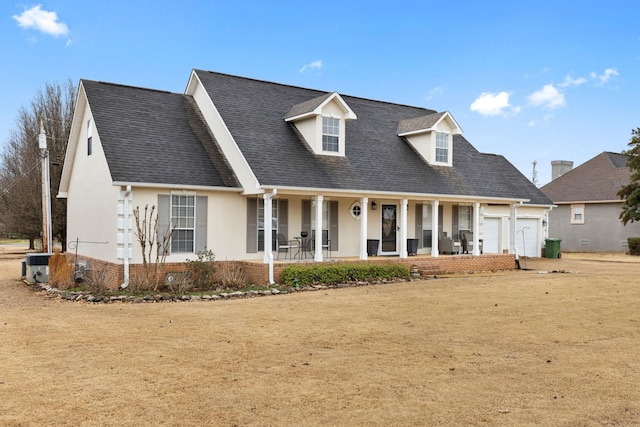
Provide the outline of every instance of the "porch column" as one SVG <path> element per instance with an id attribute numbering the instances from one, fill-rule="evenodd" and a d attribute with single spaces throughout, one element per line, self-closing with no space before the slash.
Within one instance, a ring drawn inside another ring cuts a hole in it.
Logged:
<path id="1" fill-rule="evenodd" d="M 264 207 L 264 263 L 269 264 L 269 283 L 271 284 L 275 283 L 274 276 L 272 238 L 273 233 L 272 218 L 272 197 L 276 195 L 276 189 L 271 193 L 263 193 Z"/>
<path id="2" fill-rule="evenodd" d="M 472 255 L 476 256 L 480 255 L 479 238 L 480 231 L 479 226 L 480 204 L 479 202 L 475 202 L 473 212 L 473 244 Z"/>
<path id="3" fill-rule="evenodd" d="M 368 258 L 367 248 L 368 220 L 368 197 L 362 197 L 360 200 L 361 209 L 360 218 L 361 223 L 360 232 L 360 251 L 359 258 L 362 260 L 367 260 Z"/>
<path id="4" fill-rule="evenodd" d="M 401 239 L 400 246 L 400 258 L 408 258 L 407 245 L 407 230 L 408 226 L 407 222 L 408 212 L 408 199 L 401 199 L 401 207 L 400 230 Z"/>
<path id="5" fill-rule="evenodd" d="M 323 195 L 316 195 L 316 200 L 315 223 L 316 227 L 315 232 L 315 245 L 314 249 L 315 253 L 314 257 L 314 261 L 319 262 L 323 262 L 322 243 L 322 215 Z"/>
<path id="6" fill-rule="evenodd" d="M 509 254 L 516 254 L 516 246 L 515 242 L 516 236 L 516 224 L 517 208 L 520 204 L 512 204 L 510 207 L 510 219 L 509 242 Z"/>
<path id="7" fill-rule="evenodd" d="M 431 248 L 432 246 L 431 257 L 439 257 L 438 239 L 439 241 L 439 230 L 438 226 L 439 222 L 439 201 L 434 199 L 431 203 L 432 209 L 432 241 Z"/>

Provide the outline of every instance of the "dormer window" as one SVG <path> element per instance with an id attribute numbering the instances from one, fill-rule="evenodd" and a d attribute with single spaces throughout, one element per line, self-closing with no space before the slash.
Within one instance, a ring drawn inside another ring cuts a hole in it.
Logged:
<path id="1" fill-rule="evenodd" d="M 340 121 L 339 119 L 331 117 L 322 117 L 322 147 L 323 151 L 335 152 L 339 152 Z"/>
<path id="2" fill-rule="evenodd" d="M 357 119 L 356 115 L 338 93 L 333 92 L 302 102 L 291 107 L 285 116 L 284 120 L 293 124 L 303 140 L 315 154 L 329 156 L 345 156 L 345 147 L 348 142 L 348 135 L 346 135 L 346 122 Z"/>
<path id="3" fill-rule="evenodd" d="M 453 118 L 449 112 L 440 112 L 398 121 L 397 135 L 404 138 L 428 164 L 440 166 L 453 166 L 453 135 L 458 135 L 462 133 L 461 129 Z"/>
<path id="4" fill-rule="evenodd" d="M 435 158 L 436 162 L 448 163 L 449 159 L 449 134 L 442 132 L 436 132 L 436 141 Z"/>

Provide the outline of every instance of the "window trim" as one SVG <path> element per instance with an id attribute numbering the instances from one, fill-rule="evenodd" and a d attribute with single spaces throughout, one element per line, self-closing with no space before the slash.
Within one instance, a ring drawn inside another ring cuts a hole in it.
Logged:
<path id="1" fill-rule="evenodd" d="M 93 132 L 92 119 L 87 120 L 87 156 L 91 156 L 92 154 L 92 140 Z"/>
<path id="2" fill-rule="evenodd" d="M 195 253 L 196 237 L 196 222 L 197 217 L 196 206 L 196 198 L 195 194 L 171 194 L 170 203 L 170 223 L 172 226 L 170 249 L 171 253 Z M 187 247 L 174 246 L 174 244 L 179 245 L 180 240 L 176 240 L 176 235 L 186 231 L 187 232 L 191 231 L 191 238 L 185 240 L 185 242 L 190 242 L 191 247 L 189 251 Z M 193 215 L 191 216 L 178 214 L 177 216 L 174 216 L 174 207 L 178 208 L 179 212 L 183 208 L 192 208 Z M 179 201 L 182 198 L 191 198 L 191 204 L 174 203 L 174 198 L 177 197 Z M 180 226 L 179 221 L 187 221 L 191 220 L 192 224 L 191 226 Z"/>
<path id="3" fill-rule="evenodd" d="M 451 137 L 450 133 L 438 131 L 437 130 L 435 134 L 434 155 L 434 159 L 436 163 L 448 164 L 450 160 L 450 153 Z M 446 160 L 439 159 L 439 153 L 441 158 L 444 153 Z M 446 143 L 446 147 L 439 146 L 442 142 Z M 446 136 L 446 141 L 441 140 L 442 136 Z"/>
<path id="4" fill-rule="evenodd" d="M 570 216 L 570 223 L 573 224 L 585 224 L 585 204 L 573 204 L 571 205 Z M 580 218 L 577 218 L 577 215 L 580 215 Z"/>
<path id="5" fill-rule="evenodd" d="M 331 116 L 321 116 L 321 137 L 322 151 L 329 153 L 340 153 L 340 139 L 341 119 Z M 325 141 L 325 137 L 331 140 L 329 141 Z M 335 145 L 335 149 L 332 149 L 333 145 Z"/>

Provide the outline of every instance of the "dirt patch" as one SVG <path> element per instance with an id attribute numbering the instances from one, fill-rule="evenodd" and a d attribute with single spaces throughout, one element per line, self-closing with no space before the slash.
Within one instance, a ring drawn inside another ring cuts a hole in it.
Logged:
<path id="1" fill-rule="evenodd" d="M 527 259 L 527 270 L 495 274 L 470 275 L 388 285 L 320 291 L 250 299 L 210 302 L 91 305 L 51 299 L 18 280 L 23 257 L 3 254 L 0 258 L 0 425 L 386 425 L 640 425 L 640 362 L 636 361 L 640 348 L 640 288 L 636 280 L 640 265 L 636 256 L 616 260 L 588 259 L 564 255 L 561 260 Z"/>

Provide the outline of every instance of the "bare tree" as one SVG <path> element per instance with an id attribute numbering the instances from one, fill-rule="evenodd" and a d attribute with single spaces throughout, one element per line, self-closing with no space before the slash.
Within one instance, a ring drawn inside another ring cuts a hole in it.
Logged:
<path id="1" fill-rule="evenodd" d="M 29 109 L 22 107 L 18 112 L 15 129 L 11 132 L 7 146 L 0 156 L 0 222 L 6 232 L 21 234 L 29 238 L 33 248 L 33 239 L 41 237 L 42 225 L 42 207 L 40 159 L 38 144 L 38 136 L 40 129 L 40 119 L 44 120 L 45 130 L 49 152 L 51 195 L 56 196 L 59 187 L 64 159 L 74 110 L 76 89 L 70 79 L 62 87 L 59 83 L 46 84 L 44 90 L 39 90 L 32 101 Z M 63 244 L 63 252 L 66 248 L 66 200 L 52 197 L 52 235 Z"/>
<path id="2" fill-rule="evenodd" d="M 145 205 L 144 210 L 141 217 L 140 207 L 138 205 L 133 211 L 136 229 L 134 233 L 140 245 L 145 275 L 145 285 L 157 291 L 159 285 L 163 278 L 165 260 L 169 252 L 169 247 L 172 230 L 171 226 L 159 233 L 158 224 L 158 217 L 155 206 L 151 206 Z"/>

